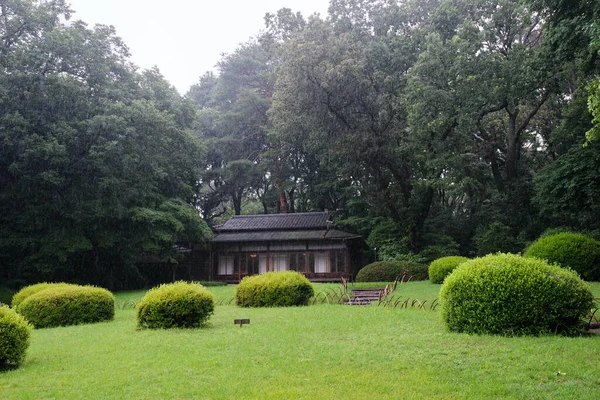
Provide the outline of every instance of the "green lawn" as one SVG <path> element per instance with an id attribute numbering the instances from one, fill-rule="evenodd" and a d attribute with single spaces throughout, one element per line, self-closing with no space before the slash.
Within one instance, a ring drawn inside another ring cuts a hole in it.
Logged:
<path id="1" fill-rule="evenodd" d="M 214 399 L 247 398 L 363 399 L 367 398 L 412 399 L 434 398 L 445 399 L 496 398 L 535 399 L 597 399 L 600 392 L 600 368 L 598 364 L 600 337 L 490 337 L 448 333 L 444 330 L 438 311 L 377 307 L 355 307 L 325 304 L 299 308 L 261 309 L 242 309 L 232 305 L 219 305 L 207 328 L 196 330 L 136 331 L 135 312 L 131 307 L 145 292 L 119 292 L 117 302 L 120 306 L 113 322 L 80 326 L 35 330 L 25 364 L 20 369 L 0 374 L 0 399 L 95 399 L 99 398 L 156 399 L 210 398 Z M 397 294 L 432 301 L 437 297 L 439 286 L 424 281 L 400 285 Z M 234 297 L 235 286 L 209 287 L 221 301 Z M 251 324 L 242 328 L 233 324 L 234 318 L 251 318 Z M 600 295 L 600 283 L 592 285 L 596 296 Z M 316 285 L 318 291 L 338 285 Z"/>

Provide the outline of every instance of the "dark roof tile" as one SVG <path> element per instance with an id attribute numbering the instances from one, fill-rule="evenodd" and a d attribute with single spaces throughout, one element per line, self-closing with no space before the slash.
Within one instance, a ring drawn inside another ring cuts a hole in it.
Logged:
<path id="1" fill-rule="evenodd" d="M 242 215 L 234 216 L 216 230 L 221 233 L 236 231 L 260 231 L 291 230 L 297 229 L 304 230 L 316 230 L 321 229 L 325 230 L 332 227 L 333 225 L 327 212 L 311 212 L 307 213 L 273 214 L 249 215 Z"/>
<path id="2" fill-rule="evenodd" d="M 298 230 L 294 231 L 263 231 L 247 232 L 225 233 L 218 234 L 212 241 L 214 243 L 244 242 L 282 241 L 311 240 L 338 240 L 358 238 L 360 236 L 337 230 Z"/>

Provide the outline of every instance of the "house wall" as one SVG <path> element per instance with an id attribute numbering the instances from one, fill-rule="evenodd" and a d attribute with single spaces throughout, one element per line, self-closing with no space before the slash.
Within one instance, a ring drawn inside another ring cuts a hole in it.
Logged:
<path id="1" fill-rule="evenodd" d="M 344 243 L 337 242 L 335 243 L 290 243 L 264 244 L 238 244 L 217 247 L 213 252 L 212 279 L 216 280 L 237 281 L 246 276 L 272 271 L 294 270 L 305 274 L 309 279 L 318 280 L 336 280 L 342 277 L 348 278 L 350 274 L 350 252 Z"/>

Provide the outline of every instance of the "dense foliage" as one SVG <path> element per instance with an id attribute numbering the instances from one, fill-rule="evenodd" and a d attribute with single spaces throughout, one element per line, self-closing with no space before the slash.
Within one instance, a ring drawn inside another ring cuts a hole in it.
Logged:
<path id="1" fill-rule="evenodd" d="M 600 281 L 600 241 L 594 239 L 585 235 L 571 232 L 563 232 L 552 235 L 541 237 L 529 246 L 523 254 L 527 257 L 534 257 L 546 260 L 551 263 L 556 263 L 564 267 L 570 268 L 579 273 L 582 278 L 588 281 Z"/>
<path id="2" fill-rule="evenodd" d="M 382 261 L 369 264 L 360 269 L 356 277 L 356 282 L 391 282 L 395 280 L 428 280 L 427 265 L 411 261 L 395 260 L 391 260 L 389 261 Z"/>
<path id="3" fill-rule="evenodd" d="M 235 297 L 237 305 L 243 307 L 278 307 L 301 306 L 307 305 L 314 292 L 312 285 L 304 275 L 294 271 L 286 271 L 282 272 L 269 272 L 259 275 L 244 277 L 236 289 L 236 293 Z"/>
<path id="4" fill-rule="evenodd" d="M 114 318 L 115 306 L 114 296 L 106 289 L 90 286 L 69 285 L 63 286 L 51 287 L 33 294 L 22 301 L 15 310 L 22 315 L 37 328 L 43 328 L 74 325 L 109 321 Z"/>
<path id="5" fill-rule="evenodd" d="M 517 255 L 497 253 L 465 262 L 452 272 L 443 283 L 440 293 L 443 320 L 449 330 L 459 332 L 486 334 L 514 335 L 552 333 L 558 332 L 571 334 L 581 331 L 594 303 L 593 296 L 587 284 L 574 272 L 538 259 L 521 257 Z"/>
<path id="6" fill-rule="evenodd" d="M 139 327 L 153 329 L 184 328 L 198 328 L 204 325 L 214 312 L 215 304 L 215 296 L 198 283 L 188 283 L 179 281 L 171 284 L 164 284 L 150 290 L 137 305 L 137 322 Z"/>
<path id="7" fill-rule="evenodd" d="M 468 260 L 468 258 L 459 256 L 446 256 L 433 261 L 428 268 L 428 272 L 429 278 L 432 283 L 439 284 L 443 283 L 444 279 L 457 267 L 461 264 Z"/>
<path id="8" fill-rule="evenodd" d="M 0 286 L 0 305 L 7 304 L 5 305 L 10 305 L 13 297 L 16 292 L 15 290 L 4 286 Z"/>
<path id="9" fill-rule="evenodd" d="M 0 370 L 10 369 L 18 367 L 23 361 L 25 357 L 26 351 L 29 346 L 32 327 L 23 317 L 7 306 L 0 306 Z"/>
<path id="10" fill-rule="evenodd" d="M 112 27 L 99 25 L 92 28 L 80 21 L 67 21 L 71 15 L 65 0 L 34 1 L 19 0 L 2 3 L 0 25 L 0 151 L 0 280 L 20 279 L 30 282 L 49 280 L 83 281 L 111 287 L 145 285 L 145 279 L 136 268 L 136 261 L 151 256 L 164 262 L 176 262 L 180 256 L 173 244 L 203 239 L 203 234 L 209 234 L 205 224 L 191 205 L 193 190 L 204 155 L 204 148 L 193 135 L 195 111 L 156 70 L 138 72 L 128 60 L 129 52 Z"/>

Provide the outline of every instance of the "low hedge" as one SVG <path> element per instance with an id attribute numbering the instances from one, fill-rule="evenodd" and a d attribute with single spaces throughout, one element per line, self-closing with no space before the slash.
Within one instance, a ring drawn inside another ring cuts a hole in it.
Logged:
<path id="1" fill-rule="evenodd" d="M 66 283 L 53 283 L 44 282 L 22 287 L 12 298 L 11 305 L 13 309 L 16 309 L 21 302 L 22 302 L 28 297 L 34 294 L 52 287 L 77 286 Z"/>
<path id="2" fill-rule="evenodd" d="M 4 370 L 17 368 L 24 360 L 26 351 L 29 346 L 32 327 L 23 317 L 7 306 L 0 306 L 0 370 Z"/>
<path id="3" fill-rule="evenodd" d="M 198 283 L 175 282 L 171 284 L 164 284 L 150 290 L 137 305 L 137 321 L 139 327 L 153 329 L 184 328 L 197 328 L 203 326 L 214 312 L 215 304 L 215 296 Z"/>
<path id="4" fill-rule="evenodd" d="M 391 282 L 397 279 L 401 279 L 405 275 L 405 281 L 409 279 L 413 281 L 428 279 L 427 265 L 410 261 L 404 261 L 392 260 L 390 261 L 382 261 L 371 263 L 360 269 L 356 277 L 356 282 Z"/>
<path id="5" fill-rule="evenodd" d="M 580 331 L 593 305 L 594 299 L 589 287 L 574 271 L 549 264 L 543 260 L 510 254 L 496 254 L 470 260 L 460 265 L 445 279 L 440 291 L 441 315 L 449 331 L 483 334 L 523 335 L 560 332 L 570 334 Z"/>
<path id="6" fill-rule="evenodd" d="M 16 310 L 37 328 L 65 326 L 106 321 L 114 319 L 115 305 L 114 295 L 106 289 L 90 286 L 67 285 L 50 287 L 29 296 L 18 305 Z"/>
<path id="7" fill-rule="evenodd" d="M 444 280 L 456 267 L 464 262 L 468 261 L 468 257 L 454 256 L 447 256 L 435 260 L 429 265 L 428 272 L 429 278 L 431 282 L 437 284 L 441 284 Z"/>
<path id="8" fill-rule="evenodd" d="M 541 237 L 529 246 L 523 256 L 540 258 L 546 260 L 551 263 L 556 263 L 564 267 L 568 267 L 578 272 L 582 278 L 588 281 L 600 281 L 600 241 L 594 239 L 583 234 L 568 232 L 563 232 L 557 234 Z"/>
<path id="9" fill-rule="evenodd" d="M 302 306 L 307 305 L 314 292 L 312 285 L 304 275 L 294 271 L 284 271 L 282 272 L 269 272 L 259 275 L 250 276 L 243 278 L 236 290 L 236 305 L 243 307 L 273 307 Z"/>

